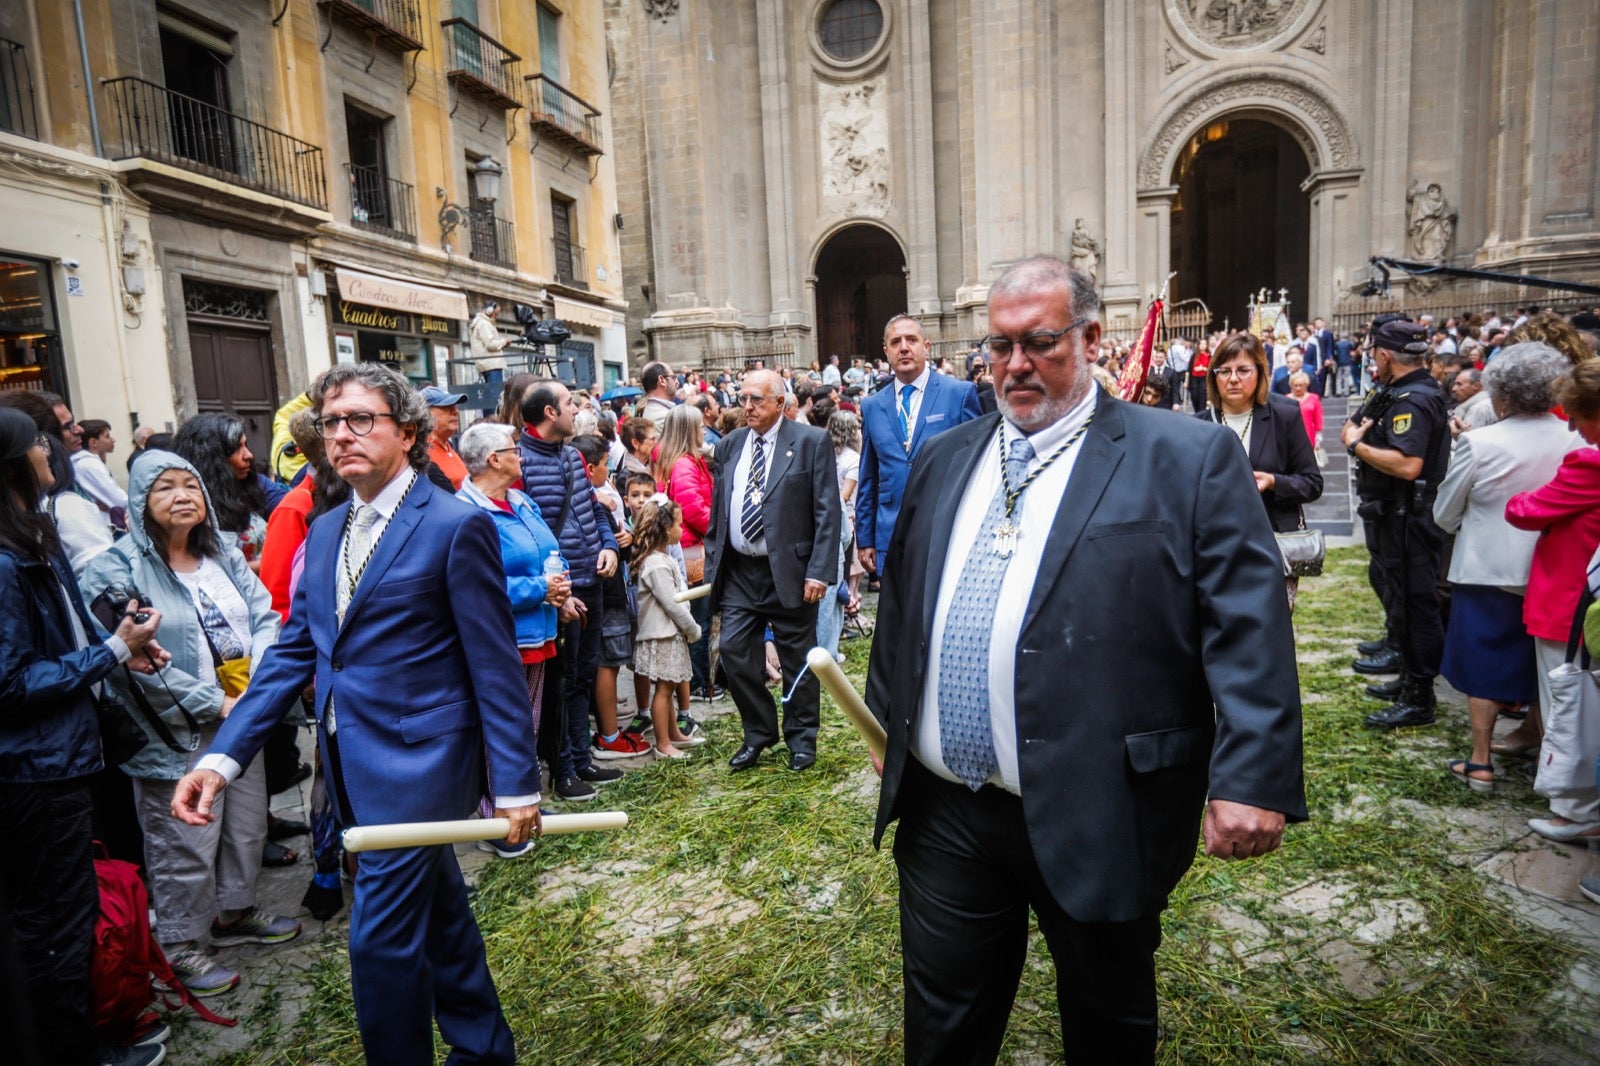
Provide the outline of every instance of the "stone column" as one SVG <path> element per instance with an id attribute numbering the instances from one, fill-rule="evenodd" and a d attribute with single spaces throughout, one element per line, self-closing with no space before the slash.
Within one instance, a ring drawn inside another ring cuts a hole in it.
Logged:
<path id="1" fill-rule="evenodd" d="M 1371 35 L 1373 75 L 1368 98 L 1373 117 L 1371 225 L 1372 251 L 1405 255 L 1407 250 L 1406 190 L 1410 161 L 1411 83 L 1416 57 L 1413 38 L 1413 0 L 1374 0 Z"/>
<path id="2" fill-rule="evenodd" d="M 932 56 L 928 4 L 915 0 L 902 0 L 897 11 L 898 34 L 903 42 L 900 85 L 901 163 L 896 172 L 905 200 L 905 240 L 909 253 L 907 263 L 907 308 L 922 316 L 943 312 L 943 304 L 938 290 L 937 221 L 934 200 L 934 124 L 936 120 L 932 94 Z"/>
<path id="3" fill-rule="evenodd" d="M 1171 209 L 1179 191 L 1177 185 L 1137 190 L 1138 209 L 1136 254 L 1139 271 L 1139 292 L 1146 295 L 1161 292 L 1171 268 Z"/>
<path id="4" fill-rule="evenodd" d="M 1136 40 L 1137 5 L 1110 0 L 1104 5 L 1105 133 L 1105 230 L 1099 277 L 1108 322 L 1137 319 L 1141 302 L 1135 196 L 1138 123 L 1135 108 L 1138 92 L 1136 77 L 1143 72 Z"/>
<path id="5" fill-rule="evenodd" d="M 796 243 L 796 212 L 792 188 L 797 175 L 791 132 L 792 111 L 789 60 L 790 37 L 786 29 L 785 5 L 778 0 L 758 0 L 756 7 L 762 122 L 762 137 L 772 310 L 771 321 L 788 324 L 797 318 L 806 324 L 810 306 L 801 307 L 796 280 L 801 270 L 810 266 L 799 262 L 803 253 Z"/>
<path id="6" fill-rule="evenodd" d="M 1363 211 L 1362 168 L 1314 172 L 1299 187 L 1309 195 L 1311 213 L 1308 287 L 1303 306 L 1307 318 L 1317 315 L 1330 319 L 1341 294 L 1349 289 L 1370 255 Z"/>

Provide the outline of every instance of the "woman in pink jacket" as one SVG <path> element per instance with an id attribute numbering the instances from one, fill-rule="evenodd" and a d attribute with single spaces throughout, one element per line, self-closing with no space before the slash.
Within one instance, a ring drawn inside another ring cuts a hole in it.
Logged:
<path id="1" fill-rule="evenodd" d="M 1548 671 L 1563 661 L 1572 623 L 1586 577 L 1586 568 L 1600 543 L 1600 448 L 1587 447 L 1569 453 L 1553 479 L 1542 488 L 1513 496 L 1507 504 L 1506 519 L 1513 527 L 1541 532 L 1535 550 L 1524 603 L 1524 624 L 1535 640 L 1541 706 L 1549 709 Z M 1557 386 L 1557 398 L 1573 427 L 1589 445 L 1600 445 L 1600 359 L 1580 363 Z M 1550 839 L 1569 843 L 1600 838 L 1600 790 L 1579 799 L 1551 799 L 1552 818 L 1529 819 L 1530 828 Z M 1523 725 L 1493 745 L 1498 754 L 1527 754 L 1538 746 L 1541 734 L 1537 716 L 1531 713 Z"/>

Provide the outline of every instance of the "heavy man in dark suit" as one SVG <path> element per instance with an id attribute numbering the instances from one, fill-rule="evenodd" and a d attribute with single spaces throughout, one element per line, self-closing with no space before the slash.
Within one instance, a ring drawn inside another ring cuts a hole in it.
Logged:
<path id="1" fill-rule="evenodd" d="M 1031 908 L 1055 959 L 1065 1048 L 1070 1062 L 1152 1062 L 1156 1037 L 1155 951 L 1166 898 L 1192 861 L 1203 804 L 1207 853 L 1243 859 L 1278 847 L 1286 820 L 1304 819 L 1299 696 L 1280 558 L 1243 449 L 1221 428 L 1114 400 L 1092 383 L 1100 336 L 1094 281 L 1055 258 L 1014 264 L 990 289 L 988 345 L 1001 410 L 931 440 L 913 468 L 891 546 L 868 680 L 868 704 L 889 731 L 876 835 L 897 817 L 907 1062 L 991 1063 L 998 1052 L 1025 957 Z"/>
<path id="2" fill-rule="evenodd" d="M 711 523 L 706 539 L 706 579 L 712 586 L 712 605 L 722 611 L 721 650 L 729 690 L 739 710 L 744 730 L 744 744 L 729 762 L 734 771 L 750 769 L 778 738 L 777 710 L 766 684 L 764 628 L 771 625 L 786 684 L 801 676 L 807 651 L 816 643 L 817 603 L 840 574 L 842 508 L 831 441 L 826 431 L 783 418 L 784 382 L 775 372 L 760 370 L 745 374 L 740 400 L 746 411 L 746 427 L 732 433 L 716 445 Z M 783 730 L 791 770 L 803 770 L 814 764 L 819 716 L 819 685 L 807 671 L 784 707 Z"/>
<path id="3" fill-rule="evenodd" d="M 486 514 L 434 486 L 420 471 L 427 463 L 428 411 L 408 381 L 378 363 L 338 365 L 320 377 L 312 392 L 329 461 L 355 495 L 314 524 L 306 541 L 305 570 L 280 639 L 255 665 L 249 686 L 197 767 L 177 784 L 172 813 L 193 825 L 209 822 L 213 799 L 253 757 L 308 684 L 315 680 L 320 749 L 343 826 L 465 818 L 486 793 L 511 824 L 510 844 L 521 844 L 538 825 L 539 777 L 526 679 L 521 668 L 496 531 Z M 354 1005 L 368 1062 L 420 1066 L 434 1063 L 432 1021 L 453 1050 L 450 1061 L 509 1065 L 516 1057 L 453 849 L 439 845 L 361 853 L 348 938 Z"/>

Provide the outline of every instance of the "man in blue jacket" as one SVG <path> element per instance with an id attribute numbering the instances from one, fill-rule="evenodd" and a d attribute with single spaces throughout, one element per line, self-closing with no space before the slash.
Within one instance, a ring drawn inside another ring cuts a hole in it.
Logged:
<path id="1" fill-rule="evenodd" d="M 886 553 L 903 498 L 903 491 L 911 463 L 927 440 L 940 433 L 983 414 L 975 385 L 932 372 L 927 365 L 929 346 L 919 321 L 904 313 L 893 316 L 884 327 L 884 350 L 893 370 L 893 379 L 862 403 L 862 448 L 856 507 L 856 539 L 860 561 L 866 569 L 880 572 L 880 557 Z"/>
<path id="2" fill-rule="evenodd" d="M 431 421 L 422 399 L 403 377 L 379 363 L 355 363 L 332 367 L 314 385 L 318 428 L 332 466 L 353 489 L 353 499 L 314 523 L 306 541 L 305 570 L 279 641 L 255 664 L 248 691 L 233 708 L 208 752 L 174 791 L 173 814 L 192 826 L 211 822 L 213 800 L 255 755 L 310 682 L 315 681 L 320 747 L 342 826 L 464 819 L 486 794 L 494 798 L 495 815 L 511 819 L 510 845 L 522 844 L 539 825 L 539 772 L 529 724 L 530 710 L 494 524 L 486 514 L 439 489 L 424 474 Z M 349 945 L 354 1003 L 366 1060 L 391 1066 L 432 1066 L 434 1019 L 456 1062 L 511 1064 L 517 1057 L 452 847 L 438 846 L 365 852 L 358 861 Z"/>
<path id="3" fill-rule="evenodd" d="M 545 379 L 532 385 L 523 402 L 522 414 L 526 427 L 519 440 L 524 493 L 540 508 L 542 518 L 556 536 L 570 569 L 571 596 L 582 605 L 578 617 L 564 624 L 561 683 L 564 724 L 552 772 L 555 792 L 564 800 L 578 802 L 596 798 L 595 786 L 620 780 L 622 771 L 596 766 L 591 756 L 589 719 L 596 671 L 599 664 L 603 621 L 603 582 L 617 572 L 620 548 L 589 480 L 580 454 L 566 443 L 573 435 L 576 406 L 566 385 Z"/>

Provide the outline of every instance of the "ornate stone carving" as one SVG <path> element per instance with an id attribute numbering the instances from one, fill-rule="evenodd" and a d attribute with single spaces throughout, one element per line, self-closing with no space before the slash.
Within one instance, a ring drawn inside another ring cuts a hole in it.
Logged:
<path id="1" fill-rule="evenodd" d="M 1165 73 L 1169 75 L 1189 62 L 1188 58 L 1177 51 L 1169 44 L 1164 49 L 1164 61 Z"/>
<path id="2" fill-rule="evenodd" d="M 1326 22 L 1317 26 L 1301 47 L 1320 55 L 1326 54 Z"/>
<path id="3" fill-rule="evenodd" d="M 266 291 L 243 289 L 186 278 L 183 283 L 186 313 L 193 315 L 206 315 L 257 322 L 270 322 L 270 293 Z"/>
<path id="4" fill-rule="evenodd" d="M 1076 218 L 1070 240 L 1071 254 L 1071 266 L 1098 281 L 1098 264 L 1101 252 L 1100 244 L 1089 235 L 1085 227 L 1084 218 Z"/>
<path id="5" fill-rule="evenodd" d="M 1199 34 L 1213 43 L 1232 48 L 1254 47 L 1275 36 L 1291 23 L 1306 0 L 1177 0 L 1176 6 L 1190 26 Z"/>
<path id="6" fill-rule="evenodd" d="M 890 200 L 889 122 L 879 79 L 847 85 L 822 85 L 818 94 L 821 114 L 822 196 L 826 208 L 846 215 L 885 216 Z"/>
<path id="7" fill-rule="evenodd" d="M 1324 169 L 1344 169 L 1356 165 L 1358 155 L 1355 141 L 1344 119 L 1339 115 L 1318 90 L 1300 79 L 1277 73 L 1265 75 L 1251 70 L 1194 89 L 1185 103 L 1162 122 L 1153 140 L 1142 154 L 1139 169 L 1140 188 L 1154 188 L 1167 184 L 1179 144 L 1206 120 L 1260 105 L 1258 109 L 1290 114 L 1296 120 L 1286 127 L 1306 152 L 1313 172 Z M 1301 125 L 1308 122 L 1315 130 L 1315 134 Z"/>
<path id="8" fill-rule="evenodd" d="M 648 15 L 664 22 L 671 16 L 678 12 L 681 0 L 643 0 L 643 4 Z"/>
<path id="9" fill-rule="evenodd" d="M 1430 262 L 1442 262 L 1453 240 L 1457 214 L 1445 197 L 1441 185 L 1434 183 L 1423 186 L 1414 179 L 1409 183 L 1406 195 L 1409 249 L 1414 258 Z"/>

